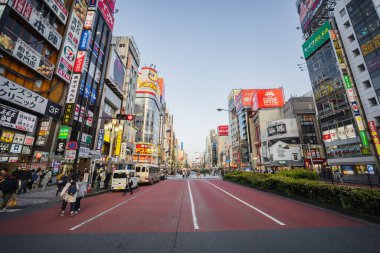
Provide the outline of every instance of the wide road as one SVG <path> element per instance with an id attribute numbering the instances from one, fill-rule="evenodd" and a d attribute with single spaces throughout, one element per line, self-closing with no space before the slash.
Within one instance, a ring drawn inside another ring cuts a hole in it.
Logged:
<path id="1" fill-rule="evenodd" d="M 152 186 L 145 186 L 135 190 L 133 195 L 122 196 L 121 192 L 104 194 L 82 200 L 82 212 L 74 217 L 59 217 L 59 204 L 42 205 L 38 208 L 11 213 L 0 213 L 0 252 L 40 252 L 156 252 L 292 252 L 380 252 L 380 227 L 366 222 L 290 199 L 216 179 L 178 179 L 162 181 Z"/>

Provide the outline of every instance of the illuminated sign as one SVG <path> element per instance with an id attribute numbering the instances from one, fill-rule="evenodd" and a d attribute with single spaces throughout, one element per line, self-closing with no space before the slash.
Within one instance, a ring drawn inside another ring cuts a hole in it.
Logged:
<path id="1" fill-rule="evenodd" d="M 158 152 L 158 148 L 153 144 L 147 143 L 139 143 L 135 144 L 135 154 L 146 155 L 148 155 L 157 156 Z"/>
<path id="2" fill-rule="evenodd" d="M 221 136 L 228 136 L 229 134 L 229 126 L 227 125 L 220 125 L 222 126 L 218 126 L 218 135 Z"/>

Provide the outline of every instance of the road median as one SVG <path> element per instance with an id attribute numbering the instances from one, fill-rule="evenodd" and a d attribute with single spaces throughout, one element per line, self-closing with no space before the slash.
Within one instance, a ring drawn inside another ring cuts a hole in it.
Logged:
<path id="1" fill-rule="evenodd" d="M 295 175 L 278 174 L 280 175 L 254 173 L 250 172 L 236 172 L 227 174 L 223 179 L 241 184 L 257 189 L 277 194 L 299 200 L 354 216 L 380 223 L 380 190 L 374 190 L 363 188 L 359 188 L 337 185 L 331 185 L 315 180 L 310 180 L 315 177 L 307 174 L 310 172 L 305 172 L 303 176 L 292 177 Z"/>

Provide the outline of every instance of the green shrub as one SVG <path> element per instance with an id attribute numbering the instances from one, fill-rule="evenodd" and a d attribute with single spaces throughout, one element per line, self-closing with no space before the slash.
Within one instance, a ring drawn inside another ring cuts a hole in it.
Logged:
<path id="1" fill-rule="evenodd" d="M 305 169 L 290 169 L 292 170 L 278 172 L 276 175 L 293 178 L 296 179 L 302 179 L 315 180 L 319 180 L 319 176 L 318 173 L 310 171 L 308 171 Z"/>
<path id="2" fill-rule="evenodd" d="M 380 190 L 373 190 L 366 188 L 358 188 L 328 184 L 314 180 L 309 180 L 309 178 L 315 178 L 309 172 L 307 173 L 299 171 L 294 173 L 264 174 L 248 172 L 236 172 L 226 174 L 224 179 L 251 186 L 252 187 L 265 190 L 269 190 L 282 193 L 290 197 L 299 197 L 325 204 L 333 205 L 350 211 L 378 216 L 380 217 Z M 302 179 L 306 176 L 307 179 Z"/>

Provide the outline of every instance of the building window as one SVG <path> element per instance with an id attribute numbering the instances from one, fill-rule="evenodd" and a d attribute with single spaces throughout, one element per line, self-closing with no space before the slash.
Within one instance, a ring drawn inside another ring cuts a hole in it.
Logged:
<path id="1" fill-rule="evenodd" d="M 119 44 L 120 49 L 121 48 L 125 47 L 125 44 Z"/>
<path id="2" fill-rule="evenodd" d="M 367 80 L 363 82 L 363 86 L 367 89 L 371 87 L 371 84 L 369 80 Z"/>
<path id="3" fill-rule="evenodd" d="M 350 42 L 351 42 L 355 41 L 355 37 L 354 34 L 351 34 L 348 38 Z"/>
<path id="4" fill-rule="evenodd" d="M 346 10 L 344 7 L 340 12 L 340 16 L 342 17 L 346 15 Z"/>
<path id="5" fill-rule="evenodd" d="M 361 64 L 358 66 L 357 67 L 360 73 L 365 71 L 365 67 L 364 64 Z"/>
<path id="6" fill-rule="evenodd" d="M 347 29 L 351 26 L 349 21 L 347 21 L 343 24 L 345 28 L 346 29 Z"/>
<path id="7" fill-rule="evenodd" d="M 352 51 L 354 56 L 356 57 L 360 55 L 360 52 L 358 48 L 356 49 L 353 51 Z"/>
<path id="8" fill-rule="evenodd" d="M 378 105 L 376 104 L 378 104 L 376 98 L 374 97 L 369 99 L 368 98 L 369 104 L 371 107 Z"/>

